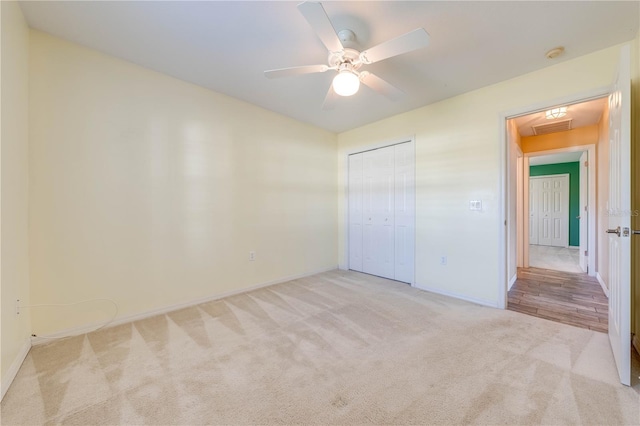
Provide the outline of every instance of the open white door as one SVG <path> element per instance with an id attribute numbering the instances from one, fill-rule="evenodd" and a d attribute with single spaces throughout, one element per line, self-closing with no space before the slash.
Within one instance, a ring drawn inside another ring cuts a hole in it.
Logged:
<path id="1" fill-rule="evenodd" d="M 588 201 L 588 155 L 586 151 L 582 153 L 580 160 L 579 191 L 579 211 L 578 215 L 579 223 L 579 263 L 580 267 L 584 272 L 588 272 L 587 252 L 588 248 L 588 222 L 589 218 L 587 205 Z"/>
<path id="2" fill-rule="evenodd" d="M 630 368 L 631 364 L 630 343 L 630 267 L 630 215 L 631 209 L 630 144 L 630 49 L 628 45 L 622 48 L 617 75 L 609 99 L 609 108 L 610 112 L 609 131 L 610 146 L 609 153 L 609 201 L 608 222 L 609 266 L 610 274 L 609 293 L 609 336 L 621 383 L 630 386 Z"/>

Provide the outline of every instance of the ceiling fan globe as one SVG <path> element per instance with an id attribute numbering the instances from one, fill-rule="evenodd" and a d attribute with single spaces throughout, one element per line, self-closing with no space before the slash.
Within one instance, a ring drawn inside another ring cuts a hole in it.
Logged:
<path id="1" fill-rule="evenodd" d="M 359 76 L 348 70 L 342 70 L 334 77 L 332 85 L 335 93 L 341 96 L 350 96 L 358 92 L 360 84 Z"/>

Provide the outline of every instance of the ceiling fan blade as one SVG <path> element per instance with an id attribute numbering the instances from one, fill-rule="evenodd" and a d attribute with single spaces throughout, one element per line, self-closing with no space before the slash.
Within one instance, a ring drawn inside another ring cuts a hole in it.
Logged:
<path id="1" fill-rule="evenodd" d="M 336 95 L 338 94 L 334 92 L 333 85 L 330 85 L 326 96 L 322 106 L 322 110 L 328 111 L 329 110 L 333 110 L 336 105 L 340 95 Z"/>
<path id="2" fill-rule="evenodd" d="M 390 99 L 394 101 L 400 100 L 405 94 L 404 92 L 377 76 L 369 72 L 365 71 L 360 73 L 360 79 L 362 83 L 374 90 L 380 93 Z"/>
<path id="3" fill-rule="evenodd" d="M 374 63 L 388 58 L 406 53 L 415 50 L 426 47 L 429 42 L 429 35 L 423 28 L 419 28 L 408 33 L 375 46 L 360 53 L 360 59 L 363 63 L 368 64 Z"/>
<path id="4" fill-rule="evenodd" d="M 330 68 L 325 65 L 311 65 L 307 66 L 302 66 L 271 70 L 264 71 L 265 76 L 268 78 L 278 78 L 285 77 L 294 76 L 313 73 L 321 73 L 326 71 Z"/>
<path id="5" fill-rule="evenodd" d="M 343 46 L 321 3 L 313 2 L 305 2 L 298 5 L 299 10 L 314 30 L 327 49 L 331 52 L 338 52 L 344 50 Z"/>

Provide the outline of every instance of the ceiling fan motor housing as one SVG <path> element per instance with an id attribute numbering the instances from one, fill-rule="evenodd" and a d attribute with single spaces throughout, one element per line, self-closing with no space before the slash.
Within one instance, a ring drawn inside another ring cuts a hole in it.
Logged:
<path id="1" fill-rule="evenodd" d="M 330 52 L 328 58 L 328 62 L 330 67 L 335 67 L 339 70 L 342 64 L 350 64 L 353 71 L 357 70 L 362 64 L 359 60 L 360 52 L 354 49 L 349 48 L 345 48 L 342 52 Z"/>

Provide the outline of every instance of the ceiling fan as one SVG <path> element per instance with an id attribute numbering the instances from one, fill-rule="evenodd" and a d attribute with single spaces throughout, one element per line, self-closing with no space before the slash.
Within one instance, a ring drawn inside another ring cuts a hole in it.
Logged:
<path id="1" fill-rule="evenodd" d="M 332 70 L 338 73 L 334 78 L 325 99 L 322 108 L 326 110 L 333 108 L 338 96 L 351 96 L 357 92 L 361 82 L 372 89 L 395 101 L 403 96 L 404 92 L 377 76 L 365 70 L 361 70 L 362 67 L 388 58 L 426 47 L 429 41 L 429 34 L 421 27 L 408 33 L 377 45 L 361 52 L 343 45 L 356 40 L 353 32 L 347 29 L 336 32 L 321 3 L 313 2 L 305 2 L 298 5 L 299 10 L 316 33 L 329 52 L 328 65 L 309 65 L 264 71 L 267 78 L 279 78 L 314 73 L 320 73 Z"/>

